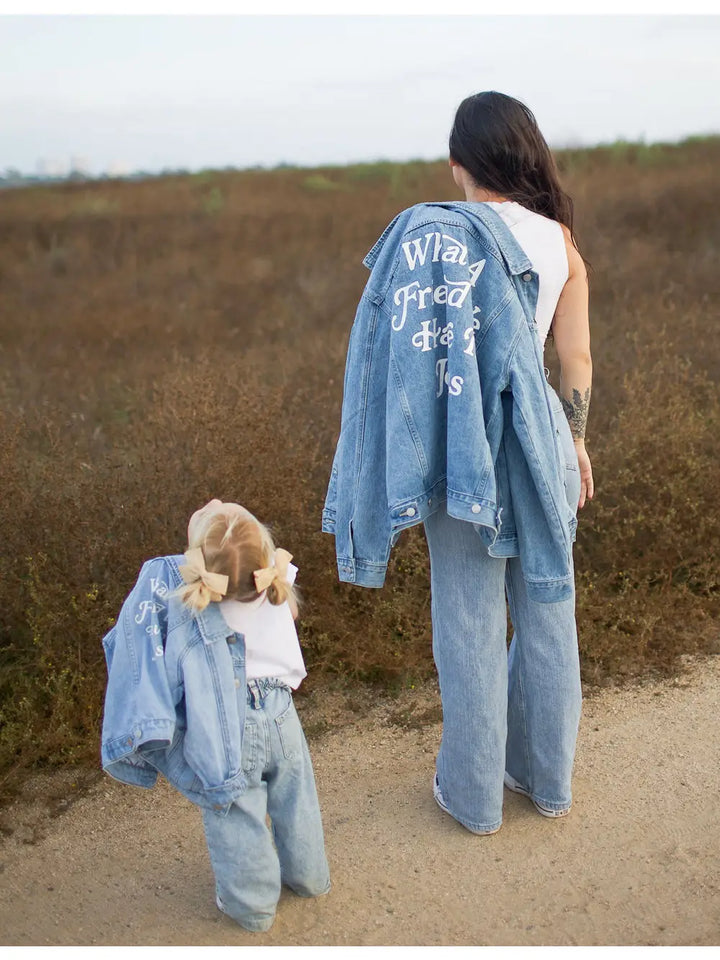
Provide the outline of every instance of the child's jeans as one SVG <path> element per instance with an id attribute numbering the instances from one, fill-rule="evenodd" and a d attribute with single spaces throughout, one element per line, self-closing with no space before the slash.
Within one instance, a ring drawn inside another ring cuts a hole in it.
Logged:
<path id="1" fill-rule="evenodd" d="M 234 802 L 227 813 L 203 809 L 203 820 L 208 850 L 216 881 L 217 906 L 249 931 L 264 931 L 272 927 L 282 882 L 303 898 L 325 894 L 330 888 L 329 870 L 325 854 L 321 817 L 310 756 L 289 688 L 276 679 L 261 679 L 247 683 L 248 704 L 243 743 L 243 768 L 248 781 L 247 791 Z M 266 814 L 270 816 L 271 828 L 267 826 Z"/>

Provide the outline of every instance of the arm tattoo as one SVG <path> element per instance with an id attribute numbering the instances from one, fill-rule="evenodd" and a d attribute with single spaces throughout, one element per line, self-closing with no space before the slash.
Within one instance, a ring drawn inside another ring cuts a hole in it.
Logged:
<path id="1" fill-rule="evenodd" d="M 578 389 L 573 389 L 573 393 L 572 402 L 561 396 L 561 400 L 564 411 L 570 425 L 572 435 L 574 440 L 585 438 L 585 434 L 590 398 L 590 387 L 585 390 L 584 397 Z"/>

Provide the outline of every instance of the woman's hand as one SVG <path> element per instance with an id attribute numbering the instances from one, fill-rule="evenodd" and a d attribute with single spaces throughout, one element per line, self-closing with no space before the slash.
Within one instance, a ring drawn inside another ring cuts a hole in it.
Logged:
<path id="1" fill-rule="evenodd" d="M 580 498 L 578 506 L 580 509 L 585 505 L 586 499 L 591 500 L 594 495 L 594 484 L 590 459 L 586 449 L 584 440 L 576 440 L 574 444 L 578 459 L 581 484 Z"/>

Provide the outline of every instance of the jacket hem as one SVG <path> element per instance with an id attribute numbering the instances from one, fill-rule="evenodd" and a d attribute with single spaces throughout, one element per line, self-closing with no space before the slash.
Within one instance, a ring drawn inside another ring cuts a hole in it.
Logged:
<path id="1" fill-rule="evenodd" d="M 156 719 L 139 721 L 137 726 L 131 731 L 122 736 L 105 741 L 102 745 L 102 751 L 103 765 L 116 762 L 136 753 L 143 744 L 153 742 L 156 747 L 171 744 L 175 729 L 175 721 L 167 719 Z"/>
<path id="2" fill-rule="evenodd" d="M 338 558 L 337 563 L 339 581 L 374 588 L 381 588 L 384 584 L 387 567 L 387 563 L 378 563 L 350 558 Z"/>
<path id="3" fill-rule="evenodd" d="M 157 772 L 150 768 L 141 768 L 134 765 L 126 760 L 122 759 L 108 763 L 103 762 L 103 771 L 115 780 L 122 783 L 147 789 L 154 787 L 157 781 Z"/>
<path id="4" fill-rule="evenodd" d="M 218 786 L 205 788 L 202 793 L 182 789 L 170 781 L 169 782 L 193 803 L 198 806 L 216 811 L 227 811 L 234 801 L 247 790 L 247 780 L 242 772 L 230 780 Z"/>
<path id="5" fill-rule="evenodd" d="M 571 574 L 565 578 L 549 581 L 529 581 L 525 578 L 525 583 L 529 599 L 535 602 L 544 603 L 555 603 L 565 601 L 572 598 L 574 594 L 574 578 Z"/>

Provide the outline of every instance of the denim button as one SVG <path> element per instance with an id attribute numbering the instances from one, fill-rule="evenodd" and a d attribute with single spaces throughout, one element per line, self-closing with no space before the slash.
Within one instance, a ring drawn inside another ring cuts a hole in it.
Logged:
<path id="1" fill-rule="evenodd" d="M 235 678 L 234 683 L 236 688 L 240 687 L 240 680 L 237 678 Z"/>
<path id="2" fill-rule="evenodd" d="M 532 275 L 529 273 L 527 273 L 522 276 L 522 280 L 526 282 L 530 281 L 532 279 Z"/>
<path id="3" fill-rule="evenodd" d="M 235 635 L 231 635 L 227 637 L 227 642 L 230 644 L 234 644 L 238 641 Z"/>
<path id="4" fill-rule="evenodd" d="M 140 728 L 136 728 L 134 731 L 134 736 L 139 738 L 142 734 L 142 732 Z"/>
<path id="5" fill-rule="evenodd" d="M 416 513 L 416 511 L 414 507 L 410 507 L 405 511 L 405 515 L 409 517 L 414 517 Z"/>
<path id="6" fill-rule="evenodd" d="M 431 506 L 432 504 L 432 498 L 429 498 L 428 501 L 428 506 Z"/>
<path id="7" fill-rule="evenodd" d="M 481 506 L 477 503 L 472 505 L 471 510 L 474 514 L 478 514 L 481 510 Z"/>

